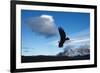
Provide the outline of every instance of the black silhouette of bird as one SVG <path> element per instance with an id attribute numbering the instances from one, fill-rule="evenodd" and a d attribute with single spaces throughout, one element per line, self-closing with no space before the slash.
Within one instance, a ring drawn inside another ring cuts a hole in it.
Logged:
<path id="1" fill-rule="evenodd" d="M 70 38 L 68 37 L 66 37 L 66 35 L 63 29 L 64 28 L 58 27 L 59 32 L 60 36 L 59 47 L 59 48 L 63 47 L 64 42 L 68 40 L 70 40 Z"/>

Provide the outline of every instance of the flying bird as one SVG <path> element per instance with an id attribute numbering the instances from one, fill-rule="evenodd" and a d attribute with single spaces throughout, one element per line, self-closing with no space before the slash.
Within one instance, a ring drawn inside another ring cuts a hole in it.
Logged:
<path id="1" fill-rule="evenodd" d="M 70 38 L 68 37 L 66 37 L 66 35 L 63 29 L 64 28 L 58 27 L 59 32 L 60 36 L 59 47 L 59 48 L 63 47 L 64 42 L 68 40 L 70 40 Z"/>

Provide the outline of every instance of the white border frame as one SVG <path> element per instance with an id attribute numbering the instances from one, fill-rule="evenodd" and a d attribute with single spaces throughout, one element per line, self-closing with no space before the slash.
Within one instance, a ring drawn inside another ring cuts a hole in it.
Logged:
<path id="1" fill-rule="evenodd" d="M 33 5 L 18 5 L 17 3 L 16 8 L 16 69 L 21 69 L 30 68 L 34 68 L 47 67 L 51 67 L 64 66 L 68 66 L 79 65 L 83 65 L 94 64 L 94 9 L 77 8 L 65 7 L 60 7 L 46 6 L 41 6 L 37 5 L 39 6 Z M 70 61 L 63 61 L 49 62 L 40 62 L 26 63 L 21 63 L 21 50 L 20 46 L 21 42 L 20 39 L 21 41 L 21 34 L 20 36 L 21 32 L 21 9 L 32 10 L 39 10 L 43 11 L 41 10 L 50 11 L 56 11 L 71 12 L 79 12 L 86 13 L 90 13 L 90 34 L 91 32 L 90 39 L 90 60 L 84 60 Z"/>

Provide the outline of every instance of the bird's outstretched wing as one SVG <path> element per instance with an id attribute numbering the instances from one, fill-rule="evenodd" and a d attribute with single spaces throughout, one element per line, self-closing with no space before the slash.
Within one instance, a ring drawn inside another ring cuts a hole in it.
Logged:
<path id="1" fill-rule="evenodd" d="M 59 28 L 59 32 L 61 40 L 65 39 L 66 37 L 66 35 L 63 29 L 64 28 L 59 27 L 58 30 Z"/>

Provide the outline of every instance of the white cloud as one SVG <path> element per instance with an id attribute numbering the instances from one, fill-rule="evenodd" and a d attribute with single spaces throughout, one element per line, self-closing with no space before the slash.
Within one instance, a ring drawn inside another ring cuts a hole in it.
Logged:
<path id="1" fill-rule="evenodd" d="M 71 39 L 67 42 L 66 40 L 65 45 L 77 45 L 75 46 L 80 45 L 89 44 L 90 42 L 90 33 L 89 28 L 87 29 L 85 29 L 76 33 L 72 34 L 72 37 L 69 38 Z"/>
<path id="2" fill-rule="evenodd" d="M 85 44 L 86 45 L 81 46 L 77 48 L 76 48 L 72 46 L 67 46 L 65 47 L 63 52 L 59 52 L 61 53 L 61 55 L 73 57 L 71 56 L 80 56 L 89 55 L 90 54 L 90 50 L 89 45 Z"/>
<path id="3" fill-rule="evenodd" d="M 54 21 L 55 21 L 53 17 L 54 16 L 48 15 L 40 15 L 42 16 L 33 17 L 29 18 L 27 22 L 28 26 L 29 25 L 33 32 L 40 34 L 47 37 L 55 36 L 57 33 L 57 27 Z"/>
<path id="4" fill-rule="evenodd" d="M 42 18 L 46 18 L 49 19 L 52 23 L 54 21 L 53 16 L 49 15 L 43 15 L 39 16 Z"/>
<path id="5" fill-rule="evenodd" d="M 74 39 L 67 41 L 69 42 L 66 41 L 64 45 L 80 45 L 85 44 L 89 44 L 90 40 L 89 38 L 83 38 L 81 39 Z"/>

